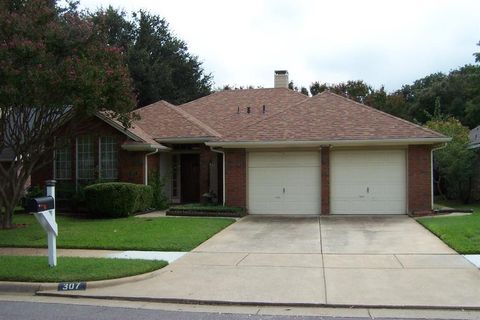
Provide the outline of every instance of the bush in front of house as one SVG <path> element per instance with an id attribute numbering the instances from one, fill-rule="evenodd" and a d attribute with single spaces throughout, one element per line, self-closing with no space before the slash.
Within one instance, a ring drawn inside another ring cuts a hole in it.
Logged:
<path id="1" fill-rule="evenodd" d="M 149 186 L 136 184 L 119 182 L 110 182 L 108 183 L 100 183 L 87 186 L 84 190 L 86 203 L 90 213 L 98 217 L 110 217 L 114 218 L 119 217 L 125 217 L 137 212 L 146 210 L 152 207 L 153 197 L 153 189 Z"/>

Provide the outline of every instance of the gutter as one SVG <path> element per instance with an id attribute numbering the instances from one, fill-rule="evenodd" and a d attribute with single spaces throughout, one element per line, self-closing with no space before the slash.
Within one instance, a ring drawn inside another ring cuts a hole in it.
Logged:
<path id="1" fill-rule="evenodd" d="M 441 145 L 437 147 L 432 148 L 431 151 L 431 201 L 432 211 L 434 207 L 434 194 L 433 175 L 433 152 L 444 148 L 445 148 L 447 144 L 446 142 Z"/>
<path id="2" fill-rule="evenodd" d="M 156 149 L 155 151 L 145 154 L 144 163 L 144 185 L 148 185 L 148 156 L 155 154 L 159 152 L 159 149 Z"/>
<path id="3" fill-rule="evenodd" d="M 217 150 L 212 147 L 210 147 L 211 151 L 214 152 L 222 154 L 223 165 L 222 168 L 222 175 L 223 173 L 222 182 L 223 186 L 222 191 L 223 195 L 222 198 L 223 206 L 225 206 L 226 200 L 225 195 L 226 197 L 226 188 L 225 190 L 226 183 L 226 179 L 225 156 L 225 152 L 223 151 Z"/>
<path id="4" fill-rule="evenodd" d="M 418 144 L 428 144 L 445 143 L 451 141 L 451 138 L 446 137 L 444 138 L 432 138 L 390 139 L 378 139 L 356 140 L 349 139 L 345 140 L 316 140 L 294 141 L 229 141 L 225 142 L 219 141 L 206 142 L 205 144 L 211 147 L 236 148 L 275 147 L 317 147 L 323 145 L 339 146 L 378 145 L 395 145 Z"/>

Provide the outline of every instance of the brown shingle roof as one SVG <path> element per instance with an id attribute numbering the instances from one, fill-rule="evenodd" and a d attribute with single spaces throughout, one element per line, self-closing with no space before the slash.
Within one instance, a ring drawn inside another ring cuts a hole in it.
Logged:
<path id="1" fill-rule="evenodd" d="M 318 95 L 291 106 L 265 119 L 259 120 L 231 133 L 218 141 L 314 141 L 400 139 L 425 138 L 444 138 L 445 136 L 420 126 L 335 94 L 327 92 Z"/>
<path id="2" fill-rule="evenodd" d="M 140 127 L 154 139 L 177 138 L 206 137 L 216 137 L 220 136 L 217 132 L 207 126 L 180 108 L 162 100 L 134 111 L 142 118 L 134 122 L 134 126 Z"/>
<path id="3" fill-rule="evenodd" d="M 228 134 L 235 130 L 256 122 L 282 110 L 292 105 L 308 99 L 305 95 L 285 88 L 271 88 L 267 89 L 226 90 L 209 95 L 182 105 L 180 107 L 207 126 L 213 129 L 223 136 Z M 265 113 L 263 113 L 263 105 L 265 105 Z M 247 113 L 247 108 L 250 108 L 250 113 Z"/>

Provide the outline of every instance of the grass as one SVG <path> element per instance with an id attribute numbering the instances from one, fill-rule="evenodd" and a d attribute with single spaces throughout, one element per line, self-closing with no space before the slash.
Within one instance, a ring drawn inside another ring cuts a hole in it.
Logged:
<path id="1" fill-rule="evenodd" d="M 464 209 L 470 208 L 474 210 L 473 215 L 451 217 L 420 218 L 418 221 L 452 248 L 462 254 L 480 254 L 480 203 L 464 205 L 457 202 L 447 201 L 444 201 L 437 203 L 441 206 L 451 207 L 455 208 Z"/>
<path id="2" fill-rule="evenodd" d="M 244 211 L 245 210 L 239 207 L 233 207 L 214 204 L 206 204 L 193 203 L 189 204 L 175 205 L 170 207 L 170 210 L 193 211 L 219 212 L 231 212 L 240 213 Z"/>
<path id="3" fill-rule="evenodd" d="M 235 221 L 227 218 L 189 218 L 177 217 L 171 218 L 167 217 L 157 218 L 137 218 L 133 217 L 114 219 L 95 219 L 77 218 L 57 215 L 57 221 L 59 228 L 59 235 L 57 239 L 57 248 L 129 250 L 172 251 L 189 251 L 208 239 L 221 230 Z M 9 230 L 0 230 L 0 247 L 47 247 L 47 236 L 39 224 L 32 215 L 22 214 L 14 216 L 13 222 L 18 225 L 25 225 Z"/>
<path id="4" fill-rule="evenodd" d="M 89 281 L 111 279 L 125 277 L 153 271 L 162 268 L 168 264 L 164 261 L 134 260 L 119 259 L 93 258 L 59 257 L 57 266 L 53 268 L 48 266 L 48 257 L 2 256 L 0 260 L 0 281 L 48 282 L 58 282 Z"/>

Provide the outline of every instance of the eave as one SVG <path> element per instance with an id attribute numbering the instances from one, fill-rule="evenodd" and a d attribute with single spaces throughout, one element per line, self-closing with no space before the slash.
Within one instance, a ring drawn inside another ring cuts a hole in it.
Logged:
<path id="1" fill-rule="evenodd" d="M 445 143 L 451 141 L 451 138 L 445 137 L 441 137 L 437 138 L 425 138 L 377 139 L 351 140 L 352 139 L 338 140 L 322 140 L 300 141 L 233 141 L 235 142 L 227 141 L 216 141 L 206 142 L 206 145 L 213 147 L 234 148 L 268 148 L 291 147 L 318 147 L 326 145 L 333 146 L 381 146 L 411 145 L 432 144 Z"/>

